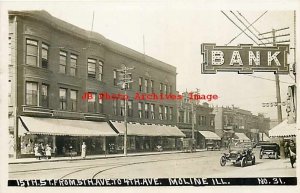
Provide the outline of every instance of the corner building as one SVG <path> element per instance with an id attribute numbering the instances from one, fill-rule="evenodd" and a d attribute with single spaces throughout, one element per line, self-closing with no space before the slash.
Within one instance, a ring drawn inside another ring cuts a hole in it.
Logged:
<path id="1" fill-rule="evenodd" d="M 120 77 L 118 70 L 125 66 L 135 68 L 130 72 L 133 83 L 129 84 L 127 92 L 129 96 L 127 109 L 128 121 L 128 152 L 145 151 L 153 151 L 157 145 L 161 145 L 166 150 L 173 150 L 177 148 L 177 139 L 185 136 L 176 126 L 176 100 L 134 100 L 135 93 L 176 94 L 176 68 L 170 65 L 140 53 L 110 40 L 97 33 L 84 30 L 52 16 L 44 11 L 9 11 L 9 53 L 10 57 L 9 66 L 9 116 L 10 154 L 16 157 L 30 157 L 34 155 L 34 144 L 50 145 L 54 156 L 80 155 L 83 140 L 87 145 L 87 154 L 123 153 L 124 117 L 125 111 L 124 100 L 113 100 L 99 99 L 98 93 L 119 94 L 124 94 L 119 85 Z M 87 92 L 92 93 L 93 99 L 81 98 Z"/>

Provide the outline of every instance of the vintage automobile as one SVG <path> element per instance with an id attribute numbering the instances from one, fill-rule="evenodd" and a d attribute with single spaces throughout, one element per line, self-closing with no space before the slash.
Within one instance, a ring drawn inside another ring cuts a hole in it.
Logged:
<path id="1" fill-rule="evenodd" d="M 219 145 L 211 142 L 210 143 L 206 143 L 206 145 L 207 151 L 212 150 L 212 151 L 215 150 L 220 150 L 220 147 L 218 146 Z"/>
<path id="2" fill-rule="evenodd" d="M 251 162 L 252 165 L 255 165 L 255 156 L 253 152 L 252 151 L 252 147 L 250 143 L 238 142 L 230 144 L 229 153 L 224 153 L 224 154 L 220 159 L 220 164 L 221 166 L 225 166 L 227 162 L 233 163 L 234 165 L 238 165 L 238 164 L 242 167 L 243 167 L 247 166 L 248 162 Z"/>
<path id="3" fill-rule="evenodd" d="M 259 158 L 262 159 L 264 155 L 266 155 L 270 158 L 273 158 L 278 159 L 280 154 L 280 149 L 278 144 L 276 143 L 264 142 L 260 144 L 261 146 L 261 148 Z"/>

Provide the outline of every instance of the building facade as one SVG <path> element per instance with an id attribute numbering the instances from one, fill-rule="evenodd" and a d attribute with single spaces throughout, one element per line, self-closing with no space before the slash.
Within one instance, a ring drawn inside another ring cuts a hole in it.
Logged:
<path id="1" fill-rule="evenodd" d="M 259 140 L 259 133 L 266 133 L 270 128 L 270 119 L 263 116 L 263 114 L 253 115 L 250 111 L 238 108 L 233 106 L 231 107 L 221 107 L 215 106 L 213 112 L 215 115 L 215 130 L 217 134 L 221 137 L 222 141 L 222 146 L 226 147 L 230 142 L 231 138 L 237 138 L 238 141 L 239 136 L 243 138 L 242 140 L 256 142 Z"/>
<path id="2" fill-rule="evenodd" d="M 54 17 L 44 11 L 9 11 L 9 45 L 10 49 L 9 74 L 9 83 L 10 87 L 9 98 L 9 130 L 13 145 L 12 149 L 17 157 L 24 154 L 33 155 L 33 147 L 36 143 L 51 144 L 55 155 L 64 155 L 71 150 L 78 154 L 81 152 L 80 145 L 84 140 L 87 144 L 88 154 L 98 154 L 123 151 L 123 136 L 120 128 L 116 128 L 114 123 L 123 121 L 125 112 L 125 102 L 123 98 L 117 98 L 113 96 L 121 96 L 124 92 L 119 85 L 120 79 L 119 69 L 125 66 L 134 67 L 130 75 L 133 82 L 127 86 L 128 102 L 127 108 L 128 122 L 128 147 L 129 151 L 152 151 L 156 144 L 164 144 L 166 149 L 176 149 L 176 138 L 184 136 L 176 126 L 176 101 L 172 100 L 141 99 L 134 98 L 138 95 L 155 93 L 160 94 L 176 94 L 176 68 L 170 65 L 135 51 L 110 40 L 97 33 L 84 30 Z M 144 126 L 152 125 L 152 129 L 161 130 L 161 135 L 149 134 Z M 138 134 L 131 131 L 135 123 L 139 123 L 142 132 Z M 169 132 L 165 132 L 166 125 L 168 125 Z M 81 132 L 83 128 L 91 130 Z M 92 129 L 100 127 L 100 131 Z M 41 127 L 35 129 L 37 124 Z M 88 91 L 89 97 L 85 96 Z"/>

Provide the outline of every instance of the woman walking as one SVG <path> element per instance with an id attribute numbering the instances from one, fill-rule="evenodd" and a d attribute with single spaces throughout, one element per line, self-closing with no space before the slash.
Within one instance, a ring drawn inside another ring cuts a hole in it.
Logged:
<path id="1" fill-rule="evenodd" d="M 51 159 L 51 151 L 52 149 L 47 143 L 45 151 L 47 159 Z"/>
<path id="2" fill-rule="evenodd" d="M 81 157 L 84 158 L 86 157 L 86 145 L 84 141 L 82 145 Z"/>

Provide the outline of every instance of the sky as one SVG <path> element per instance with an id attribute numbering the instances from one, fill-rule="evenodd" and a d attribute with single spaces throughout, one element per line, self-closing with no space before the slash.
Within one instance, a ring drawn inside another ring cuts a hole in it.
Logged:
<path id="1" fill-rule="evenodd" d="M 234 72 L 223 72 L 211 75 L 201 73 L 201 64 L 203 60 L 201 53 L 201 43 L 215 43 L 219 45 L 225 45 L 241 32 L 221 11 L 222 10 L 244 29 L 245 27 L 236 20 L 230 10 L 241 12 L 246 19 L 251 23 L 267 11 L 254 25 L 255 29 L 249 28 L 254 32 L 265 32 L 280 28 L 289 27 L 289 29 L 277 34 L 290 33 L 289 37 L 282 38 L 278 40 L 290 39 L 290 47 L 294 47 L 294 8 L 279 4 L 281 9 L 269 7 L 261 3 L 261 8 L 252 4 L 248 11 L 249 4 L 231 6 L 217 3 L 212 4 L 207 1 L 191 1 L 185 4 L 181 1 L 119 1 L 81 2 L 63 1 L 65 2 L 37 2 L 9 3 L 5 4 L 6 9 L 15 10 L 45 10 L 55 17 L 87 30 L 92 30 L 103 35 L 107 38 L 140 52 L 172 65 L 177 68 L 177 90 L 181 92 L 186 90 L 190 92 L 199 88 L 201 94 L 216 94 L 221 98 L 209 104 L 221 106 L 234 106 L 251 111 L 255 114 L 261 113 L 273 119 L 277 118 L 277 107 L 262 107 L 262 102 L 276 102 L 275 78 L 274 74 L 257 72 L 251 75 L 241 75 Z M 287 87 L 295 82 L 293 75 L 280 75 L 281 99 L 286 100 Z M 256 44 L 243 33 L 228 45 L 235 46 L 239 44 Z M 294 64 L 294 50 L 290 50 L 288 62 Z M 283 117 L 286 117 L 285 107 L 283 109 Z M 92 20 L 94 12 L 94 23 Z"/>

